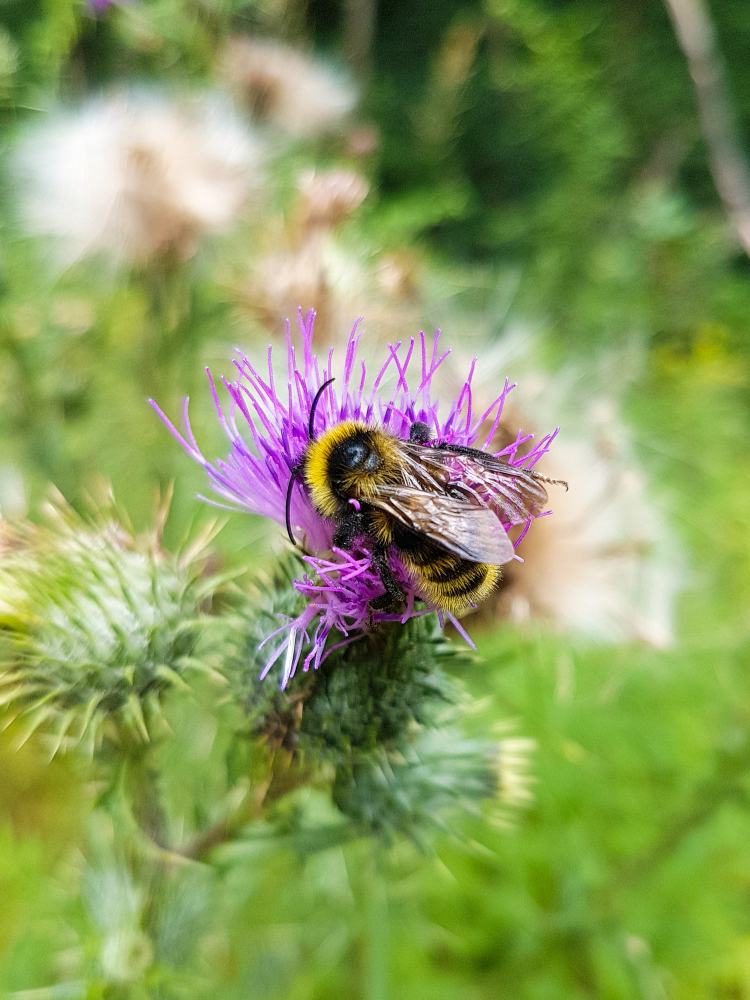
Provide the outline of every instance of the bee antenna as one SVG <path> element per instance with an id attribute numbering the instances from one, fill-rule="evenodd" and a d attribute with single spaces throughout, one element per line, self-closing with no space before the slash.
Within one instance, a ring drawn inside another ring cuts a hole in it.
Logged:
<path id="1" fill-rule="evenodd" d="M 291 474 L 287 490 L 286 497 L 285 512 L 287 533 L 292 545 L 296 547 L 296 541 L 294 537 L 291 522 L 291 503 L 293 487 L 298 475 L 298 469 L 296 466 L 291 472 Z"/>
<path id="2" fill-rule="evenodd" d="M 323 383 L 317 391 L 312 403 L 309 421 L 309 441 L 312 441 L 314 436 L 314 419 L 317 405 L 324 391 L 336 378 L 330 378 Z"/>

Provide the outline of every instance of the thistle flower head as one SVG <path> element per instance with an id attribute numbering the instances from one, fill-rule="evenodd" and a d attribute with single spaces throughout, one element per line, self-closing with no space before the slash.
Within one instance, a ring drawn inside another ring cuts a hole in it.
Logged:
<path id="1" fill-rule="evenodd" d="M 160 547 L 158 531 L 138 538 L 110 516 L 90 525 L 63 507 L 55 507 L 49 525 L 41 527 L 23 523 L 6 526 L 0 546 L 0 702 L 7 720 L 22 723 L 21 743 L 42 726 L 52 736 L 53 752 L 83 742 L 93 751 L 104 735 L 135 741 L 148 741 L 160 716 L 160 697 L 171 687 L 185 687 L 185 675 L 193 669 L 211 673 L 204 637 L 208 624 L 201 609 L 215 588 L 211 577 L 201 577 L 203 541 L 187 549 L 180 559 L 170 556 Z"/>
<path id="2" fill-rule="evenodd" d="M 279 41 L 248 36 L 236 36 L 229 41 L 223 57 L 223 76 L 229 88 L 260 122 L 267 123 L 296 138 L 308 138 L 328 132 L 337 127 L 356 104 L 356 92 L 349 82 L 331 66 Z"/>
<path id="3" fill-rule="evenodd" d="M 288 488 L 307 446 L 312 403 L 322 385 L 334 376 L 333 350 L 322 360 L 313 351 L 314 312 L 304 320 L 300 312 L 301 352 L 297 351 L 287 330 L 287 373 L 283 381 L 274 369 L 270 346 L 266 371 L 260 371 L 241 353 L 235 361 L 236 380 L 221 379 L 230 404 L 223 408 L 213 377 L 208 375 L 219 418 L 231 445 L 227 459 L 210 462 L 202 453 L 192 433 L 185 403 L 185 435 L 180 434 L 154 403 L 156 409 L 191 456 L 205 468 L 213 490 L 234 509 L 240 507 L 285 525 Z M 283 655 L 282 688 L 286 685 L 302 659 L 304 669 L 317 668 L 329 651 L 354 640 L 380 621 L 404 621 L 432 610 L 418 606 L 419 589 L 397 557 L 390 565 L 407 598 L 404 613 L 374 612 L 369 602 L 383 594 L 383 585 L 367 544 L 361 539 L 350 552 L 333 547 L 334 524 L 318 515 L 302 485 L 291 488 L 289 518 L 296 537 L 304 540 L 305 561 L 311 571 L 294 585 L 309 601 L 297 618 L 285 621 L 265 642 L 275 643 L 263 670 L 264 676 Z M 336 382 L 319 396 L 315 417 L 315 435 L 349 419 L 380 426 L 395 436 L 407 440 L 413 423 L 423 422 L 433 430 L 435 438 L 444 444 L 483 448 L 492 440 L 501 418 L 504 402 L 512 387 L 506 378 L 498 396 L 486 407 L 476 407 L 472 392 L 473 365 L 458 397 L 442 409 L 434 395 L 434 378 L 450 352 L 441 350 L 438 332 L 431 342 L 423 335 L 404 344 L 389 345 L 387 357 L 373 378 L 369 378 L 364 363 L 356 361 L 360 335 L 356 324 L 346 345 L 344 361 Z M 513 442 L 496 455 L 515 467 L 531 469 L 555 437 L 554 432 L 529 445 L 530 436 L 519 433 Z M 514 520 L 502 514 L 503 526 L 510 527 Z M 455 617 L 448 615 L 460 632 L 468 638 Z M 337 641 L 326 645 L 332 632 Z"/>
<path id="4" fill-rule="evenodd" d="M 355 211 L 367 196 L 369 188 L 367 181 L 353 171 L 336 169 L 325 171 L 305 171 L 298 180 L 298 187 L 301 195 L 299 209 L 302 229 L 335 228 Z"/>
<path id="5" fill-rule="evenodd" d="M 157 254 L 172 251 L 182 260 L 194 254 L 203 235 L 222 230 L 232 223 L 260 177 L 261 146 L 223 102 L 213 97 L 179 101 L 155 94 L 124 92 L 90 100 L 75 110 L 57 112 L 25 136 L 17 156 L 17 170 L 21 184 L 21 212 L 31 233 L 55 237 L 61 262 L 66 265 L 93 253 L 102 252 L 118 263 L 142 263 Z"/>

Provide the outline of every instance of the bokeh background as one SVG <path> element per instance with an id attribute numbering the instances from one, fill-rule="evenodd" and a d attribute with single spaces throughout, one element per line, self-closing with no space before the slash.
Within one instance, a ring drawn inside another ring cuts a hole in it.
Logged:
<path id="1" fill-rule="evenodd" d="M 563 428 L 546 470 L 570 480 L 571 490 L 528 538 L 524 565 L 472 624 L 481 657 L 461 673 L 473 698 L 467 728 L 480 735 L 508 716 L 532 752 L 533 798 L 500 828 L 477 816 L 426 846 L 353 844 L 301 857 L 272 843 L 242 864 L 190 870 L 169 947 L 156 955 L 136 928 L 159 891 L 146 900 L 107 863 L 108 879 L 88 882 L 81 852 L 108 854 L 106 831 L 91 831 L 92 779 L 73 755 L 51 760 L 43 740 L 20 743 L 12 726 L 0 738 L 0 990 L 18 1000 L 72 1000 L 79 997 L 337 998 L 437 1000 L 620 998 L 734 1000 L 750 997 L 750 427 L 750 170 L 750 8 L 700 0 L 454 0 L 127 0 L 0 0 L 0 512 L 38 519 L 53 487 L 80 510 L 108 484 L 137 530 L 153 523 L 156 493 L 175 487 L 165 538 L 172 546 L 211 515 L 194 497 L 206 484 L 145 402 L 152 395 L 173 418 L 188 394 L 195 432 L 210 457 L 225 451 L 203 369 L 229 374 L 235 346 L 260 360 L 301 309 L 317 309 L 317 343 L 341 344 L 361 314 L 369 356 L 424 329 L 442 328 L 460 374 L 479 355 L 475 393 L 489 395 L 505 375 L 519 381 L 508 420 L 531 431 Z M 161 764 L 177 788 L 185 773 L 209 787 L 215 738 L 206 719 L 186 715 Z M 214 543 L 225 566 L 261 563 L 282 546 L 277 527 L 234 513 Z"/>

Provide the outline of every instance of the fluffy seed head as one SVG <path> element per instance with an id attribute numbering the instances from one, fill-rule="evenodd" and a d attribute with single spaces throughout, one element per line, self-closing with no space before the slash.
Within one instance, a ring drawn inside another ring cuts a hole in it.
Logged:
<path id="1" fill-rule="evenodd" d="M 222 230 L 235 221 L 250 192 L 260 183 L 261 145 L 217 97 L 177 100 L 151 94 L 119 93 L 89 101 L 76 110 L 59 111 L 33 129 L 21 143 L 16 162 L 23 217 L 31 233 L 55 238 L 61 263 L 67 265 L 87 255 L 102 251 L 117 263 L 140 263 L 160 253 L 172 252 L 182 260 L 194 254 L 203 235 Z"/>
<path id="2" fill-rule="evenodd" d="M 349 82 L 330 66 L 278 41 L 237 35 L 228 44 L 223 57 L 223 76 L 229 88 L 258 121 L 265 122 L 296 138 L 306 138 L 334 130 L 356 104 L 356 92 Z"/>
<path id="3" fill-rule="evenodd" d="M 307 171 L 300 176 L 298 183 L 300 194 L 300 223 L 303 229 L 317 227 L 333 228 L 339 225 L 358 208 L 368 194 L 369 186 L 366 180 L 354 172 L 345 170 L 331 170 L 327 171 Z"/>
<path id="4" fill-rule="evenodd" d="M 605 642 L 642 641 L 661 649 L 673 644 L 675 601 L 685 575 L 660 513 L 649 496 L 643 472 L 618 454 L 604 454 L 592 439 L 583 437 L 562 444 L 553 461 L 544 462 L 541 471 L 552 476 L 563 467 L 571 489 L 555 499 L 555 518 L 545 518 L 519 547 L 523 568 L 509 567 L 506 586 L 499 597 L 501 611 L 520 624 L 535 618 L 559 631 L 576 633 Z"/>

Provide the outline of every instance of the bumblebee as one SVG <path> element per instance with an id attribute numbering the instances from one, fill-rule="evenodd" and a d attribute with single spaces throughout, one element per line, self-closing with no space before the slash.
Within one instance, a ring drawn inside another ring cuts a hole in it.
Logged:
<path id="1" fill-rule="evenodd" d="M 406 441 L 382 428 L 354 420 L 340 422 L 315 439 L 314 422 L 316 405 L 333 378 L 319 388 L 311 407 L 308 447 L 292 473 L 287 494 L 286 529 L 294 545 L 289 508 L 294 484 L 301 477 L 317 514 L 336 523 L 332 544 L 340 548 L 351 548 L 358 539 L 366 539 L 386 593 L 371 602 L 372 609 L 394 611 L 404 604 L 405 595 L 391 568 L 389 554 L 394 551 L 413 580 L 419 596 L 438 609 L 458 614 L 483 601 L 496 588 L 501 576 L 500 567 L 513 558 L 514 548 L 498 516 L 503 513 L 511 523 L 518 523 L 541 511 L 548 498 L 542 482 L 559 482 L 513 466 L 482 451 L 458 445 L 434 443 L 429 425 L 415 421 Z"/>

